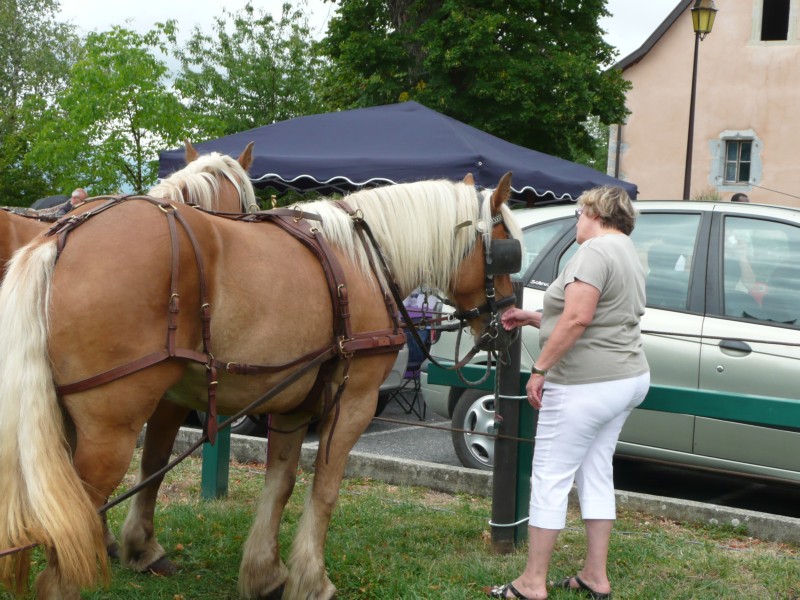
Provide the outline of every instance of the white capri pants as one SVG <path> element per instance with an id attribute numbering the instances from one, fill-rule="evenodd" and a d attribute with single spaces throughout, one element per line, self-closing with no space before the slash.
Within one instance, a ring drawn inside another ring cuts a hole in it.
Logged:
<path id="1" fill-rule="evenodd" d="M 649 388 L 650 374 L 646 373 L 635 377 L 598 383 L 567 385 L 545 382 L 541 409 L 539 413 L 532 466 L 530 510 L 529 524 L 535 527 L 559 530 L 565 528 L 569 493 L 574 481 L 577 486 L 582 519 L 616 520 L 612 459 L 621 430 L 631 411 L 643 401 Z"/>

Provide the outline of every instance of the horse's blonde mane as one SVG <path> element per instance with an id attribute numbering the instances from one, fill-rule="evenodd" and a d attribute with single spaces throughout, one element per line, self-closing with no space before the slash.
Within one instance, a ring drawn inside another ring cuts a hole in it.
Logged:
<path id="1" fill-rule="evenodd" d="M 220 210 L 217 201 L 220 191 L 219 178 L 223 177 L 236 187 L 240 199 L 242 212 L 257 206 L 253 187 L 249 177 L 238 161 L 229 156 L 213 152 L 198 157 L 183 169 L 172 174 L 149 190 L 148 195 L 166 199 L 176 202 L 184 202 L 183 189 L 187 190 L 190 202 L 208 210 Z"/>
<path id="2" fill-rule="evenodd" d="M 343 199 L 354 210 L 361 211 L 391 269 L 404 297 L 419 285 L 448 293 L 454 289 L 455 283 L 452 278 L 461 260 L 470 253 L 476 242 L 476 224 L 480 218 L 488 223 L 488 219 L 478 214 L 477 192 L 473 186 L 445 180 L 437 180 L 393 185 L 352 193 Z M 303 211 L 319 214 L 322 219 L 321 229 L 327 240 L 353 258 L 365 274 L 371 274 L 367 256 L 360 241 L 355 240 L 352 219 L 330 201 L 322 200 L 298 205 Z M 508 208 L 503 204 L 504 215 L 514 237 L 522 238 Z M 486 215 L 490 215 L 489 194 L 481 205 Z"/>

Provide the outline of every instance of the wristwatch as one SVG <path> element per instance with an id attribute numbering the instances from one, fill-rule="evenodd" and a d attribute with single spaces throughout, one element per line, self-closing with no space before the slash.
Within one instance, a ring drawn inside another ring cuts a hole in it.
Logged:
<path id="1" fill-rule="evenodd" d="M 534 374 L 543 375 L 541 376 L 546 376 L 547 372 L 547 370 L 538 369 L 534 363 L 531 368 L 531 373 Z"/>

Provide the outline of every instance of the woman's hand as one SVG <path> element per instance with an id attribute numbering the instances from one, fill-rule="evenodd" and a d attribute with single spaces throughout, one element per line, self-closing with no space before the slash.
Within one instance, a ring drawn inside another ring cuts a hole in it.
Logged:
<path id="1" fill-rule="evenodd" d="M 527 311 L 516 307 L 512 307 L 504 311 L 501 317 L 501 323 L 504 328 L 509 331 L 525 325 L 532 325 L 539 328 L 541 320 L 541 312 L 535 312 Z"/>
<path id="2" fill-rule="evenodd" d="M 542 395 L 545 378 L 543 375 L 534 372 L 529 379 L 526 385 L 527 398 L 530 405 L 536 410 L 540 410 L 542 405 Z"/>

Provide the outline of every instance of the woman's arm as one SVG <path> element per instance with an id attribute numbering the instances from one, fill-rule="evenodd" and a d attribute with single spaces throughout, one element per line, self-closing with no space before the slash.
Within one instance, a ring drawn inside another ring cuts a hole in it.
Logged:
<path id="1" fill-rule="evenodd" d="M 556 364 L 569 350 L 581 336 L 592 320 L 600 297 L 600 290 L 587 283 L 577 280 L 566 286 L 564 310 L 553 331 L 536 362 L 537 369 L 547 370 Z"/>
<path id="2" fill-rule="evenodd" d="M 555 365 L 572 347 L 582 335 L 592 320 L 600 297 L 600 290 L 585 282 L 576 280 L 566 286 L 564 310 L 555 327 L 536 361 L 535 367 L 540 370 L 545 371 Z M 529 403 L 537 410 L 541 407 L 542 390 L 544 381 L 544 375 L 537 373 L 532 373 L 526 388 Z"/>

